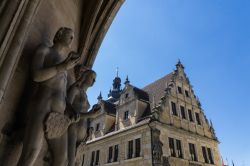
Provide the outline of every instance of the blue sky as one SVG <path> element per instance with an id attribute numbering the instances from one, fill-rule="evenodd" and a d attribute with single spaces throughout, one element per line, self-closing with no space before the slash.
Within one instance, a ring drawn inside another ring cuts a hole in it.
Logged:
<path id="1" fill-rule="evenodd" d="M 230 162 L 232 158 L 235 162 L 236 166 L 250 166 L 250 102 L 250 34 L 250 0 L 127 0 L 118 13 L 105 38 L 99 52 L 93 68 L 98 73 L 97 81 L 93 87 L 88 91 L 90 104 L 94 104 L 100 91 L 102 91 L 103 97 L 106 98 L 116 72 L 116 67 L 119 67 L 119 74 L 123 82 L 127 74 L 132 84 L 138 87 L 142 87 L 167 74 L 173 70 L 178 59 L 181 59 L 196 94 L 200 99 L 204 110 L 208 118 L 212 120 L 214 124 L 218 138 L 221 142 L 220 149 L 222 156 Z"/>

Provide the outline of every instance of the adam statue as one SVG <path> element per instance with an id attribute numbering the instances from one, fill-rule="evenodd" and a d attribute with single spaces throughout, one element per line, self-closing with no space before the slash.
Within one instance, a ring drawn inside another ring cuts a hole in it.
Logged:
<path id="1" fill-rule="evenodd" d="M 33 81 L 37 84 L 35 89 L 33 92 L 31 100 L 29 104 L 28 111 L 29 116 L 27 121 L 27 125 L 24 138 L 23 147 L 20 159 L 17 166 L 33 166 L 42 147 L 45 137 L 44 122 L 47 116 L 51 113 L 55 113 L 60 114 L 64 116 L 66 105 L 66 95 L 68 83 L 67 71 L 71 69 L 79 63 L 80 58 L 74 53 L 67 54 L 66 51 L 71 44 L 74 37 L 73 31 L 71 29 L 63 27 L 58 30 L 54 38 L 52 47 L 40 46 L 35 53 L 34 58 L 32 65 L 32 75 Z M 67 132 L 65 132 L 59 137 L 48 139 L 48 144 L 52 154 L 52 166 L 65 166 L 67 163 Z M 79 121 L 79 117 L 75 116 L 71 118 L 67 118 L 71 121 L 70 123 Z"/>

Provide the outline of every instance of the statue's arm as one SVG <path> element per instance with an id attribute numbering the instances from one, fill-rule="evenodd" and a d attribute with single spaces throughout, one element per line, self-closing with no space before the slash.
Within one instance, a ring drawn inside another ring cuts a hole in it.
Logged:
<path id="1" fill-rule="evenodd" d="M 45 46 L 40 46 L 37 50 L 34 56 L 33 61 L 32 69 L 33 73 L 33 81 L 38 82 L 42 82 L 54 77 L 55 76 L 59 73 L 63 72 L 74 67 L 79 61 L 79 59 L 69 59 L 71 58 L 70 56 L 63 62 L 54 66 L 46 68 L 44 68 L 44 61 L 50 50 L 51 49 Z"/>

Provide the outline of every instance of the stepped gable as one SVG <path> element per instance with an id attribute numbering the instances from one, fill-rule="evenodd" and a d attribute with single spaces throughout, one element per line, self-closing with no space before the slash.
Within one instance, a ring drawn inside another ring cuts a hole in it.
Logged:
<path id="1" fill-rule="evenodd" d="M 165 92 L 165 90 L 167 87 L 167 83 L 171 81 L 173 73 L 169 73 L 171 74 L 166 75 L 163 77 L 144 87 L 143 90 L 147 92 L 149 95 L 149 100 L 151 104 L 153 101 L 153 97 L 156 99 L 154 99 L 155 104 L 158 104 L 163 96 L 164 96 Z"/>

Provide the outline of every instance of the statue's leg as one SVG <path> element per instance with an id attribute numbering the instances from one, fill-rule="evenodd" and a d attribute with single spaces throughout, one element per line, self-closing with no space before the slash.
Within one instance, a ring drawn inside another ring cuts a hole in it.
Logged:
<path id="1" fill-rule="evenodd" d="M 22 151 L 21 156 L 17 165 L 20 166 L 33 166 L 37 158 L 42 147 L 43 142 L 44 138 L 43 125 L 41 120 L 39 123 L 39 120 L 33 119 L 31 123 L 27 125 L 26 131 L 25 133 L 23 147 Z"/>
<path id="2" fill-rule="evenodd" d="M 68 134 L 67 132 L 59 138 L 49 140 L 49 147 L 52 153 L 52 166 L 67 166 L 68 163 L 67 158 L 67 154 Z"/>
<path id="3" fill-rule="evenodd" d="M 75 160 L 76 150 L 77 134 L 77 128 L 76 124 L 72 124 L 68 129 L 68 158 L 69 162 L 68 166 L 75 166 Z"/>

